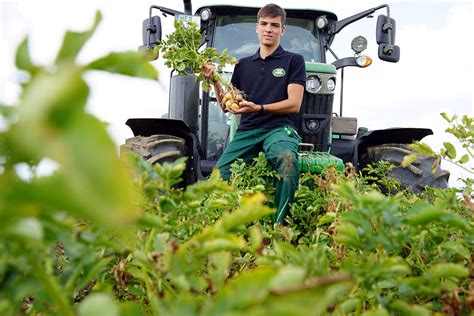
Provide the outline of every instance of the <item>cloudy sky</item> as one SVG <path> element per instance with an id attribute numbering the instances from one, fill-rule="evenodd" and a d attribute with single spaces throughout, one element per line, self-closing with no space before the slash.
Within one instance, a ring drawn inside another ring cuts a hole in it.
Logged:
<path id="1" fill-rule="evenodd" d="M 310 3 L 317 3 L 317 8 L 333 11 L 340 19 L 387 2 L 391 8 L 391 14 L 397 21 L 396 44 L 401 47 L 401 61 L 395 64 L 378 61 L 375 39 L 376 16 L 385 12 L 376 12 L 374 19 L 364 19 L 341 32 L 332 47 L 340 57 L 351 56 L 350 40 L 359 34 L 367 37 L 369 44 L 366 54 L 373 57 L 374 63 L 367 69 L 348 68 L 345 73 L 344 115 L 358 117 L 359 125 L 373 129 L 393 127 L 426 127 L 434 129 L 435 135 L 424 139 L 436 149 L 444 141 L 453 139 L 443 132 L 446 126 L 439 112 L 473 116 L 472 93 L 472 41 L 465 36 L 472 31 L 472 0 L 430 1 L 389 0 L 385 2 L 368 0 L 352 1 L 348 0 L 322 1 L 272 1 L 286 8 L 308 8 Z M 165 6 L 177 10 L 183 10 L 182 1 L 170 0 L 161 2 L 130 0 L 75 0 L 0 0 L 0 101 L 14 104 L 19 90 L 16 84 L 19 74 L 13 66 L 15 48 L 25 35 L 29 35 L 33 59 L 39 63 L 49 63 L 54 58 L 66 29 L 83 30 L 89 27 L 93 21 L 95 10 L 101 10 L 104 18 L 96 34 L 79 56 L 80 61 L 85 62 L 104 55 L 111 51 L 134 50 L 141 44 L 141 24 L 148 14 L 148 7 L 153 4 Z M 133 117 L 161 117 L 168 110 L 168 80 L 169 72 L 160 61 L 153 62 L 160 72 L 160 82 L 156 82 L 92 72 L 86 77 L 92 88 L 88 109 L 109 124 L 108 130 L 118 145 L 133 134 L 124 124 L 127 119 Z M 268 2 L 239 0 L 240 5 L 262 6 Z M 171 31 L 170 18 L 163 18 L 165 34 Z M 212 2 L 193 1 L 193 10 Z"/>

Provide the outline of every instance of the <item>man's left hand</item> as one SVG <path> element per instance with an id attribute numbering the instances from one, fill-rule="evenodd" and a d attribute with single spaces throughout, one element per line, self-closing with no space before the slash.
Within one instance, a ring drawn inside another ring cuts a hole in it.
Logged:
<path id="1" fill-rule="evenodd" d="M 249 101 L 241 101 L 239 104 L 240 109 L 236 110 L 232 109 L 229 109 L 229 113 L 230 112 L 234 114 L 253 113 L 259 112 L 261 108 L 261 106 Z"/>

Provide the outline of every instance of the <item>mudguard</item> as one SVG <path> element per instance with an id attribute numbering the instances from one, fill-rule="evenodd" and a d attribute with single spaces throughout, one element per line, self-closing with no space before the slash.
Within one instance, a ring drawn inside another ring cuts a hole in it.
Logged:
<path id="1" fill-rule="evenodd" d="M 390 128 L 388 129 L 368 131 L 355 141 L 353 156 L 353 165 L 358 168 L 359 159 L 367 150 L 367 148 L 374 146 L 393 143 L 400 144 L 409 144 L 422 139 L 426 136 L 434 134 L 431 129 L 419 128 Z"/>

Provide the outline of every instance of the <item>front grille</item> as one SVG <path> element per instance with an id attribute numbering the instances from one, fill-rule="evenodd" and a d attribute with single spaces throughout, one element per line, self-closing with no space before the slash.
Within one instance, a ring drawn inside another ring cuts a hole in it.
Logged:
<path id="1" fill-rule="evenodd" d="M 293 117 L 298 132 L 302 137 L 302 141 L 305 143 L 311 143 L 315 146 L 314 151 L 328 151 L 329 147 L 331 120 L 334 95 L 332 94 L 312 94 L 306 91 L 305 92 L 301 108 L 299 113 Z"/>

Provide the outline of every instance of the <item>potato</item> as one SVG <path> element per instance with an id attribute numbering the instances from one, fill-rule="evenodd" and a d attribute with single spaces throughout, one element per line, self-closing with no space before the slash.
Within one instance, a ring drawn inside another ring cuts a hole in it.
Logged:
<path id="1" fill-rule="evenodd" d="M 239 110 L 240 108 L 238 104 L 234 103 L 231 105 L 231 108 L 234 110 Z"/>
<path id="2" fill-rule="evenodd" d="M 225 103 L 226 107 L 229 108 L 231 107 L 233 103 L 232 100 L 227 100 Z"/>
<path id="3" fill-rule="evenodd" d="M 224 99 L 224 100 L 228 101 L 226 100 L 231 100 L 232 98 L 232 94 L 229 92 L 225 94 Z"/>
<path id="4" fill-rule="evenodd" d="M 238 93 L 235 97 L 235 100 L 238 102 L 243 101 L 243 97 L 239 94 Z"/>

